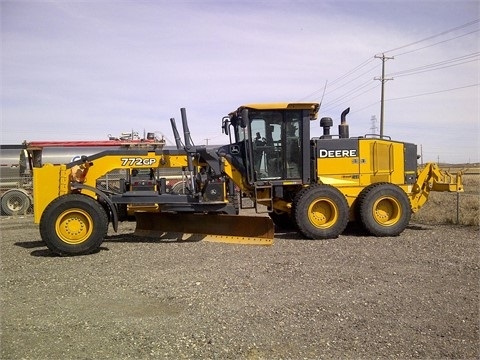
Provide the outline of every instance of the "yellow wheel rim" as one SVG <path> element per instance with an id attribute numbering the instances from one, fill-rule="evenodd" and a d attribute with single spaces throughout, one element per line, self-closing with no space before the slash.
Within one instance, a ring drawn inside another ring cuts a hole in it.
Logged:
<path id="1" fill-rule="evenodd" d="M 63 242 L 70 244 L 79 244 L 89 239 L 93 231 L 93 219 L 86 211 L 79 209 L 70 209 L 60 214 L 57 219 L 55 225 L 56 233 Z"/>
<path id="2" fill-rule="evenodd" d="M 374 204 L 373 209 L 373 217 L 376 222 L 384 226 L 390 226 L 396 224 L 400 220 L 402 213 L 401 206 L 397 199 L 392 197 L 382 197 L 377 200 Z"/>
<path id="3" fill-rule="evenodd" d="M 316 227 L 324 229 L 332 227 L 337 221 L 339 216 L 339 212 L 337 207 L 335 203 L 328 199 L 321 198 L 314 200 L 310 205 L 308 209 L 308 218 L 311 224 Z"/>

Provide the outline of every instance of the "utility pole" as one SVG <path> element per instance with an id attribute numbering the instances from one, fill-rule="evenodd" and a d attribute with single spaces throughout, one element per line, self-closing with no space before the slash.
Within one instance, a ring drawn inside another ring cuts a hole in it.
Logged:
<path id="1" fill-rule="evenodd" d="M 373 57 L 382 59 L 382 74 L 381 78 L 377 77 L 374 78 L 374 80 L 380 80 L 381 82 L 381 104 L 380 125 L 380 136 L 383 137 L 384 123 L 384 86 L 385 82 L 389 80 L 393 80 L 393 78 L 385 78 L 385 61 L 389 59 L 394 59 L 394 57 L 386 57 L 383 53 L 380 55 L 376 55 Z"/>
<path id="2" fill-rule="evenodd" d="M 206 141 L 206 146 L 210 145 L 209 144 L 209 140 L 211 139 L 208 138 L 203 139 Z"/>

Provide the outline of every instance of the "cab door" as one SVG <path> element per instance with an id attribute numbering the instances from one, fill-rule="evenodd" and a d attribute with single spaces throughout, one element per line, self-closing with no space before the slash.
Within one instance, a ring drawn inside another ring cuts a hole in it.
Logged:
<path id="1" fill-rule="evenodd" d="M 250 115 L 250 127 L 252 143 L 252 159 L 254 170 L 254 177 L 255 181 L 267 180 L 302 179 L 303 160 L 302 123 L 302 112 L 297 110 L 270 110 L 268 111 L 251 111 Z"/>

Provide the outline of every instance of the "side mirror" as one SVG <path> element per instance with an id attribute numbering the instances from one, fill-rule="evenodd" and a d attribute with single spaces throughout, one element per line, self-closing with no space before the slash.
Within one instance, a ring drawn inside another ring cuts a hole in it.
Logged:
<path id="1" fill-rule="evenodd" d="M 226 116 L 222 118 L 222 133 L 229 135 L 229 129 L 230 121 L 230 117 Z"/>

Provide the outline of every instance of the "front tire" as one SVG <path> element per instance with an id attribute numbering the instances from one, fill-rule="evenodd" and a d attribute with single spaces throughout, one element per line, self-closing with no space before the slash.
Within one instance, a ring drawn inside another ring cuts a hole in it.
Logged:
<path id="1" fill-rule="evenodd" d="M 329 185 L 323 185 L 318 184 L 305 188 L 298 193 L 294 200 L 293 217 L 300 232 L 306 237 L 312 239 L 329 239 L 338 237 L 345 229 L 348 223 L 349 213 L 349 207 L 344 195 L 337 189 Z"/>
<path id="2" fill-rule="evenodd" d="M 388 183 L 376 183 L 364 189 L 359 195 L 357 199 L 357 212 L 363 227 L 371 234 L 378 237 L 397 236 L 408 226 L 411 216 L 411 209 L 410 202 L 405 192 L 398 186 Z"/>
<path id="3" fill-rule="evenodd" d="M 108 228 L 108 217 L 104 208 L 94 199 L 84 195 L 78 194 L 69 194 L 60 197 L 51 202 L 47 207 L 43 213 L 40 220 L 40 232 L 42 239 L 53 253 L 60 255 L 80 255 L 92 253 L 98 249 L 106 236 Z"/>

